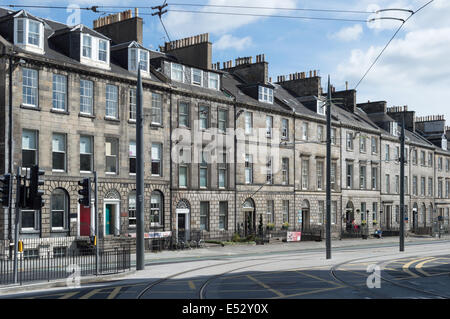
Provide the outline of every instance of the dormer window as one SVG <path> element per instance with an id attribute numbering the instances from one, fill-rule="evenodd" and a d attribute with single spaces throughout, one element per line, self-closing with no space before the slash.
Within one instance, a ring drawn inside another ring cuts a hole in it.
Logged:
<path id="1" fill-rule="evenodd" d="M 208 87 L 212 89 L 219 90 L 219 74 L 209 72 L 209 83 Z"/>
<path id="2" fill-rule="evenodd" d="M 19 46 L 23 47 L 25 50 L 29 50 L 38 53 L 43 54 L 44 44 L 43 38 L 44 30 L 44 26 L 41 22 L 27 18 L 15 18 L 14 23 L 15 32 L 14 33 L 14 43 Z"/>
<path id="3" fill-rule="evenodd" d="M 326 102 L 319 100 L 317 100 L 317 113 L 321 115 L 325 115 L 326 109 Z"/>
<path id="4" fill-rule="evenodd" d="M 390 126 L 390 133 L 395 136 L 398 136 L 398 123 L 396 122 L 389 122 Z"/>
<path id="5" fill-rule="evenodd" d="M 442 136 L 442 141 L 441 145 L 442 149 L 446 151 L 448 147 L 447 143 L 447 139 L 444 133 Z"/>
<path id="6" fill-rule="evenodd" d="M 183 82 L 184 74 L 184 68 L 182 65 L 174 63 L 172 63 L 171 66 L 171 79 L 178 82 Z"/>
<path id="7" fill-rule="evenodd" d="M 98 37 L 86 33 L 88 29 L 82 25 L 78 25 L 70 31 L 80 30 L 80 41 L 81 45 L 80 50 L 80 62 L 84 64 L 96 67 L 103 68 L 109 68 L 109 41 Z"/>
<path id="8" fill-rule="evenodd" d="M 83 57 L 92 58 L 92 37 L 88 35 L 83 35 L 83 47 L 82 51 Z"/>
<path id="9" fill-rule="evenodd" d="M 39 46 L 40 44 L 40 34 L 41 36 L 40 29 L 40 23 L 35 21 L 29 20 L 28 40 L 28 42 L 29 44 Z"/>
<path id="10" fill-rule="evenodd" d="M 99 40 L 99 53 L 98 58 L 100 61 L 107 62 L 108 45 L 108 41 L 104 40 Z"/>
<path id="11" fill-rule="evenodd" d="M 133 48 L 129 48 L 129 71 L 137 71 L 138 67 L 144 72 L 149 72 L 148 68 L 149 66 L 149 56 L 148 51 L 144 50 L 145 49 Z"/>
<path id="12" fill-rule="evenodd" d="M 192 84 L 200 86 L 203 86 L 203 74 L 202 70 L 197 69 L 193 68 L 192 71 Z"/>
<path id="13" fill-rule="evenodd" d="M 259 86 L 259 91 L 258 89 L 259 97 L 259 101 L 262 102 L 273 104 L 273 89 L 261 86 Z"/>

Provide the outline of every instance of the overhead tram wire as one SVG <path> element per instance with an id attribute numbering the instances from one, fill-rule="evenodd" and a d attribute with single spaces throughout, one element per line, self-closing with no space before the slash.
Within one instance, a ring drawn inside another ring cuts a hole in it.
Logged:
<path id="1" fill-rule="evenodd" d="M 170 6 L 186 6 L 203 7 L 226 8 L 249 9 L 268 10 L 301 11 L 323 12 L 338 13 L 342 13 L 365 14 L 372 14 L 377 12 L 375 11 L 365 11 L 349 10 L 329 9 L 325 9 L 303 8 L 297 8 L 275 7 L 270 7 L 252 6 L 230 5 L 212 5 L 181 3 L 169 3 Z"/>
<path id="2" fill-rule="evenodd" d="M 313 20 L 323 20 L 332 21 L 355 22 L 368 22 L 371 20 L 353 19 L 336 18 L 324 17 L 313 17 L 299 16 L 277 15 L 252 14 L 248 13 L 225 12 L 209 11 L 205 11 L 183 10 L 179 10 L 169 9 L 166 11 L 173 12 L 181 12 L 190 13 L 209 14 L 224 15 L 247 16 L 261 17 L 280 18 L 300 19 Z"/>
<path id="3" fill-rule="evenodd" d="M 356 90 L 357 88 L 371 70 L 376 63 L 387 48 L 409 19 L 423 9 L 434 1 L 435 0 L 431 0 L 425 4 L 415 11 L 406 10 L 400 9 L 391 9 L 394 10 L 403 11 L 407 11 L 411 13 L 409 17 L 404 20 L 400 19 L 394 19 L 396 20 L 400 20 L 404 21 L 402 23 L 390 39 L 376 58 L 354 88 Z M 389 10 L 387 9 L 385 10 L 380 10 L 377 12 L 385 11 Z M 374 19 L 369 20 L 373 22 Z"/>
<path id="4" fill-rule="evenodd" d="M 245 9 L 266 10 L 293 11 L 304 11 L 317 12 L 340 13 L 365 14 L 371 14 L 378 13 L 375 11 L 364 11 L 350 10 L 328 9 L 300 8 L 272 7 L 250 6 L 228 5 L 204 5 L 200 4 L 180 3 L 168 3 L 167 5 L 172 6 L 186 6 L 225 8 Z M 111 12 L 99 11 L 97 9 L 122 9 L 131 7 L 129 6 L 118 6 L 96 5 L 98 6 L 86 7 L 80 7 L 79 10 L 87 10 L 95 12 L 104 13 L 109 13 Z M 25 8 L 48 9 L 67 9 L 67 6 L 57 6 L 35 5 L 25 5 L 16 4 L 12 5 L 5 5 L 12 8 Z M 141 9 L 153 9 L 155 6 L 136 6 L 136 8 Z M 165 0 L 162 6 L 165 6 L 168 0 Z M 179 10 L 170 10 L 173 11 L 181 11 Z"/>

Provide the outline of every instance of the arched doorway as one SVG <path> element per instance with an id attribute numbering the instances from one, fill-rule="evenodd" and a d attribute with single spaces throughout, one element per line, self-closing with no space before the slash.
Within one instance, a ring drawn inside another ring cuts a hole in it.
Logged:
<path id="1" fill-rule="evenodd" d="M 419 224 L 424 227 L 426 227 L 426 222 L 425 218 L 426 214 L 426 207 L 425 203 L 422 203 L 421 208 L 420 214 L 419 217 Z"/>
<path id="2" fill-rule="evenodd" d="M 349 225 L 351 229 L 351 225 L 354 219 L 354 206 L 352 202 L 350 201 L 349 201 L 346 206 L 345 211 L 345 222 L 348 228 Z"/>
<path id="3" fill-rule="evenodd" d="M 190 203 L 185 199 L 181 199 L 178 203 L 176 207 L 176 238 L 180 241 L 188 241 L 190 238 Z"/>
<path id="4" fill-rule="evenodd" d="M 104 204 L 103 208 L 104 216 L 104 222 L 103 229 L 105 235 L 109 235 L 120 236 L 120 193 L 116 190 L 112 189 L 107 192 L 104 197 Z"/>
<path id="5" fill-rule="evenodd" d="M 247 199 L 246 199 L 243 205 L 242 209 L 244 213 L 244 222 L 243 227 L 244 231 L 244 235 L 247 236 L 255 233 L 256 227 L 256 217 L 255 204 L 253 200 L 254 199 L 249 198 Z"/>
<path id="6" fill-rule="evenodd" d="M 310 205 L 309 201 L 305 199 L 302 203 L 302 227 L 301 225 L 302 232 L 307 231 L 310 229 Z"/>

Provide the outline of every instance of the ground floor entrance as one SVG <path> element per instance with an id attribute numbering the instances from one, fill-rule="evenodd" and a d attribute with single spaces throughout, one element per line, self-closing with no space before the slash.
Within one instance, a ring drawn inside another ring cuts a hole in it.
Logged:
<path id="1" fill-rule="evenodd" d="M 120 211 L 119 202 L 114 201 L 105 201 L 104 208 L 104 233 L 106 236 L 111 235 L 119 236 L 120 234 Z"/>

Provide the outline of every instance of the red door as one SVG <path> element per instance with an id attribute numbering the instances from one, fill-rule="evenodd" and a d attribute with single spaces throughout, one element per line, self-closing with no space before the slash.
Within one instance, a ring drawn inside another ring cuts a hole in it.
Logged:
<path id="1" fill-rule="evenodd" d="M 90 236 L 91 216 L 91 211 L 89 207 L 86 207 L 82 205 L 80 205 L 80 236 Z"/>

